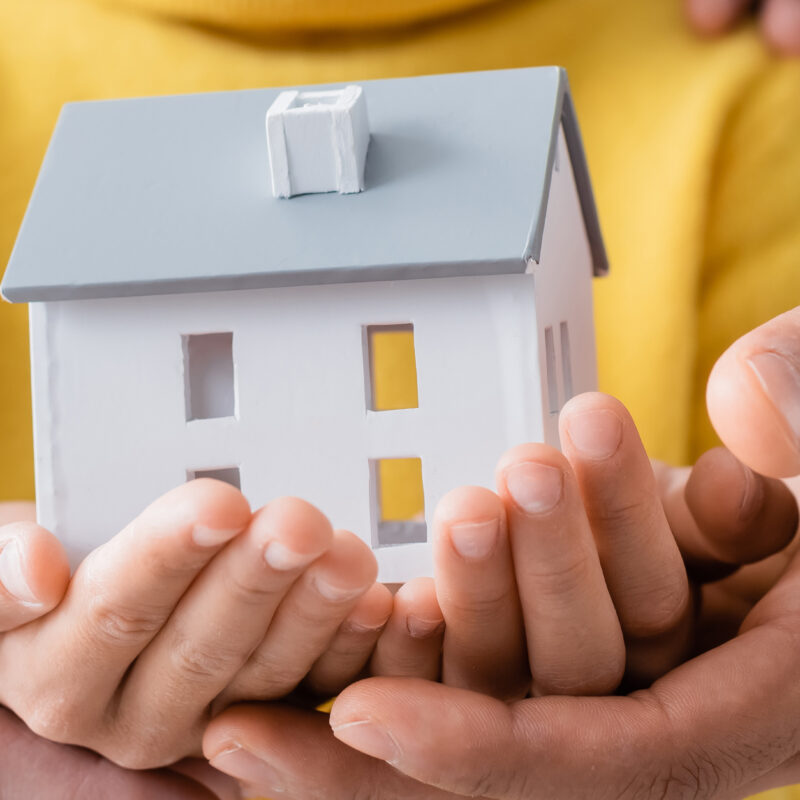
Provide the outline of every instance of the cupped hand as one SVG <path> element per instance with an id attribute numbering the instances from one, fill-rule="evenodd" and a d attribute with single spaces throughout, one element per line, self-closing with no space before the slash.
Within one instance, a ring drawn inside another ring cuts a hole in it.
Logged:
<path id="1" fill-rule="evenodd" d="M 328 671 L 331 680 L 346 682 L 360 673 L 391 610 L 389 590 L 374 583 L 378 568 L 370 549 L 353 534 L 334 530 L 319 510 L 295 498 L 279 498 L 253 515 L 244 497 L 230 485 L 205 479 L 182 485 L 151 505 L 121 533 L 93 552 L 78 568 L 62 601 L 47 614 L 27 606 L 28 620 L 0 637 L 0 702 L 12 710 L 36 733 L 53 741 L 87 747 L 128 768 L 160 767 L 201 752 L 200 741 L 206 723 L 216 711 L 237 700 L 282 697 L 294 689 L 331 646 Z M 47 588 L 50 608 L 57 603 L 69 573 L 59 544 L 31 522 L 0 528 L 0 543 L 7 539 L 0 561 L 12 545 L 22 547 L 23 569 L 5 588 L 20 595 L 24 577 L 37 593 L 35 566 L 43 550 L 54 551 L 60 579 Z M 346 638 L 348 659 L 336 659 Z"/>
<path id="2" fill-rule="evenodd" d="M 751 644 L 718 649 L 666 675 L 645 691 L 614 698 L 544 697 L 501 703 L 530 686 L 535 694 L 591 694 L 612 690 L 621 675 L 623 630 L 629 671 L 637 682 L 659 676 L 695 650 L 708 646 L 703 625 L 694 627 L 687 567 L 694 583 L 731 574 L 739 563 L 757 562 L 787 545 L 797 526 L 797 508 L 783 484 L 756 476 L 723 450 L 709 452 L 692 471 L 659 469 L 655 481 L 629 416 L 618 403 L 599 394 L 575 399 L 563 412 L 562 439 L 568 460 L 543 446 L 525 446 L 505 455 L 498 470 L 499 497 L 478 489 L 462 489 L 444 499 L 436 514 L 437 591 L 445 620 L 442 678 L 450 687 L 401 678 L 368 680 L 347 689 L 337 701 L 330 720 L 337 742 L 324 716 L 280 707 L 241 706 L 214 719 L 204 740 L 205 752 L 219 768 L 239 778 L 255 795 L 284 791 L 288 796 L 417 798 L 482 795 L 506 798 L 538 796 L 597 797 L 598 786 L 616 797 L 666 797 L 696 790 L 702 797 L 715 778 L 716 763 L 702 757 L 714 724 L 725 730 L 725 702 L 746 705 L 750 697 L 737 698 L 737 662 Z M 708 611 L 736 627 L 746 615 L 754 630 L 767 600 L 752 608 L 758 596 L 720 590 L 720 580 L 711 586 L 720 596 Z M 754 755 L 752 772 L 736 772 L 742 785 L 772 766 Z M 762 675 L 771 633 L 752 633 L 764 639 L 753 671 Z M 748 731 L 733 726 L 728 739 L 735 744 Z M 740 754 L 731 746 L 718 757 L 732 761 Z M 786 667 L 786 648 L 772 667 Z M 713 792 L 731 782 L 723 775 Z M 693 728 L 695 715 L 710 717 Z"/>
<path id="3" fill-rule="evenodd" d="M 751 12 L 756 11 L 764 38 L 776 51 L 790 55 L 800 55 L 800 3 L 796 0 L 765 0 L 761 2 L 754 0 L 685 0 L 687 12 L 691 23 L 700 32 L 712 35 L 722 33 L 732 28 Z"/>
<path id="4" fill-rule="evenodd" d="M 240 796 L 236 782 L 207 766 L 185 763 L 181 768 L 190 775 L 179 772 L 133 772 L 123 769 L 88 751 L 50 742 L 35 735 L 8 710 L 0 708 L 0 797 L 27 797 L 46 800 L 76 795 L 86 799 L 112 797 L 116 800 L 131 800 L 145 796 L 154 800 L 235 800 Z M 0 631 L 8 631 L 46 614 L 59 603 L 68 585 L 69 568 L 63 548 L 53 536 L 34 524 L 35 511 L 32 503 L 0 503 Z"/>

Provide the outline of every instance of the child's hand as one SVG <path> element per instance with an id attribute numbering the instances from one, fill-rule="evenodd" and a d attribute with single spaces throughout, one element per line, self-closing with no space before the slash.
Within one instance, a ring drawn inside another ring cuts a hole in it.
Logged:
<path id="1" fill-rule="evenodd" d="M 52 740 L 86 746 L 125 766 L 143 768 L 172 763 L 186 755 L 197 754 L 204 727 L 214 712 L 237 699 L 271 699 L 290 693 L 326 649 L 349 616 L 356 631 L 347 662 L 334 660 L 331 668 L 336 681 L 351 679 L 366 661 L 392 605 L 388 590 L 374 584 L 377 568 L 371 550 L 350 532 L 334 531 L 326 518 L 309 504 L 290 498 L 278 499 L 252 516 L 244 496 L 227 484 L 201 479 L 177 488 L 154 503 L 117 536 L 91 554 L 78 569 L 61 604 L 49 614 L 0 637 L 0 702 L 15 711 L 35 732 Z"/>
<path id="2" fill-rule="evenodd" d="M 33 523 L 35 515 L 33 504 L 25 503 L 0 503 L 0 633 L 10 630 L 40 617 L 56 606 L 64 595 L 69 579 L 69 568 L 63 548 L 56 538 Z"/>
<path id="3" fill-rule="evenodd" d="M 716 34 L 726 31 L 732 27 L 757 6 L 762 5 L 758 10 L 762 32 L 768 43 L 778 51 L 791 55 L 800 55 L 800 4 L 795 0 L 766 0 L 762 4 L 752 0 L 686 0 L 687 11 L 692 24 L 703 33 Z"/>

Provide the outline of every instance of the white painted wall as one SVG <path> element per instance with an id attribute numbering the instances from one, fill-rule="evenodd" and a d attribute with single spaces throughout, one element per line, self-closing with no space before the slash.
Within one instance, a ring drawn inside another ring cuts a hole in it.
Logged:
<path id="1" fill-rule="evenodd" d="M 552 327 L 555 352 L 555 374 L 557 405 L 559 411 L 568 398 L 564 379 L 562 342 L 560 328 L 562 321 L 568 324 L 573 395 L 597 389 L 597 372 L 592 290 L 593 263 L 563 129 L 561 127 L 558 142 L 558 155 L 553 173 L 545 223 L 540 262 L 529 269 L 535 279 L 536 311 L 539 331 L 538 356 L 542 376 L 546 376 L 545 328 Z M 547 382 L 542 380 L 541 403 L 544 413 L 545 442 L 558 447 L 558 412 L 550 413 Z"/>
<path id="2" fill-rule="evenodd" d="M 428 529 L 437 500 L 448 490 L 464 483 L 493 487 L 494 464 L 505 449 L 524 440 L 542 440 L 542 413 L 532 275 L 409 281 L 35 304 L 31 308 L 38 508 L 41 523 L 56 532 L 68 547 L 73 563 L 116 532 L 154 498 L 185 480 L 187 470 L 240 465 L 243 491 L 255 508 L 285 493 L 300 496 L 319 506 L 336 526 L 347 528 L 370 542 L 369 458 L 421 457 Z M 410 322 L 414 325 L 420 408 L 411 410 L 376 412 L 366 410 L 362 325 Z M 182 335 L 232 330 L 237 390 L 237 417 L 186 422 Z M 432 572 L 429 544 L 377 549 L 381 580 L 397 581 Z M 551 256 L 552 243 L 546 233 L 544 254 Z M 547 281 L 546 269 L 538 270 L 535 281 Z M 583 310 L 587 289 L 577 293 Z"/>

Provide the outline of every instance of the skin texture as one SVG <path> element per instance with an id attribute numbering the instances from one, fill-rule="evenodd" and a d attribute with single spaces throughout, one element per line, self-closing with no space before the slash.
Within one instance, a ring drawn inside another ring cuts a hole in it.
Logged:
<path id="1" fill-rule="evenodd" d="M 0 636 L 0 701 L 24 720 L 31 730 L 53 741 L 86 746 L 127 768 L 153 768 L 199 754 L 202 733 L 211 715 L 234 700 L 284 697 L 296 688 L 346 627 L 367 619 L 371 635 L 350 638 L 348 660 L 329 660 L 325 671 L 328 685 L 344 686 L 359 675 L 392 608 L 387 589 L 374 586 L 378 567 L 369 548 L 350 532 L 336 531 L 318 510 L 295 498 L 279 498 L 253 515 L 240 492 L 218 481 L 200 480 L 183 485 L 156 501 L 122 532 L 88 556 L 67 586 L 68 572 L 62 548 L 51 535 L 31 522 L 14 522 L 0 527 L 1 558 L 13 544 L 24 556 L 17 571 L 0 572 L 7 584 L 0 593 L 0 621 L 7 632 Z M 36 603 L 21 602 L 6 590 L 23 585 L 38 593 Z M 6 510 L 9 516 L 30 513 L 24 506 Z"/>
<path id="2" fill-rule="evenodd" d="M 759 24 L 765 41 L 778 53 L 793 56 L 800 56 L 800 4 L 795 0 L 766 0 L 759 6 L 751 0 L 685 0 L 687 15 L 690 22 L 697 31 L 710 36 L 718 35 L 729 31 L 750 14 L 757 10 Z"/>
<path id="3" fill-rule="evenodd" d="M 594 395 L 574 399 L 562 413 L 562 441 L 592 529 L 608 592 L 613 596 L 629 657 L 641 677 L 656 679 L 644 689 L 613 697 L 542 696 L 508 702 L 476 692 L 456 667 L 456 687 L 412 679 L 369 679 L 347 688 L 335 703 L 330 717 L 279 706 L 239 706 L 211 722 L 203 746 L 213 765 L 239 778 L 252 793 L 282 791 L 288 796 L 310 798 L 386 798 L 493 797 L 733 798 L 800 778 L 796 718 L 800 707 L 797 605 L 800 594 L 800 564 L 793 556 L 798 511 L 786 485 L 757 475 L 724 450 L 709 452 L 693 470 L 673 470 L 659 464 L 647 479 L 623 409 L 610 398 Z M 545 570 L 530 571 L 530 558 L 514 568 L 529 648 L 534 693 L 541 670 L 540 658 L 559 658 L 558 645 L 574 646 L 575 623 L 603 613 L 603 602 L 586 603 L 580 592 L 593 581 L 570 586 L 573 561 L 559 561 L 565 552 L 580 552 L 580 515 L 573 514 L 570 538 L 559 548 L 535 538 L 548 530 L 546 519 L 522 537 L 519 496 L 534 510 L 546 482 L 530 473 L 526 492 L 507 498 L 509 469 L 534 462 L 562 469 L 562 487 L 571 479 L 554 454 L 529 445 L 504 455 L 497 475 L 512 540 L 543 547 Z M 546 601 L 577 599 L 578 618 L 565 615 L 566 643 L 534 617 L 537 604 L 524 598 L 547 575 L 562 575 L 556 593 L 543 593 Z M 798 312 L 768 331 L 773 348 L 794 340 Z M 582 437 L 577 417 L 588 414 L 615 415 L 624 432 L 615 450 L 614 420 L 587 426 Z M 582 668 L 584 680 L 596 681 L 610 674 L 609 666 L 587 658 Z M 736 411 L 755 429 L 760 424 L 763 405 Z M 696 627 L 683 609 L 699 596 L 703 602 Z M 709 641 L 707 628 L 717 632 L 727 625 L 731 635 L 722 643 Z M 663 549 L 666 567 L 645 556 L 652 548 Z M 589 636 L 575 652 L 608 645 Z M 735 370 L 715 372 L 711 382 L 738 378 Z M 570 489 L 562 502 L 538 515 L 563 514 Z M 679 548 L 681 570 L 673 569 L 670 541 Z M 316 753 L 313 765 L 291 742 Z M 661 611 L 650 619 L 639 617 L 651 607 Z M 736 571 L 737 558 L 753 564 Z M 585 557 L 586 575 L 596 562 Z M 701 588 L 702 579 L 718 579 Z"/>

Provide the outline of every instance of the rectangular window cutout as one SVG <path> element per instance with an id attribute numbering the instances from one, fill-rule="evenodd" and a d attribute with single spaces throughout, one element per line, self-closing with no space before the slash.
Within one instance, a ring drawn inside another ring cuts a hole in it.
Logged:
<path id="1" fill-rule="evenodd" d="M 415 354 L 414 331 L 412 324 L 400 324 L 396 325 L 372 325 L 364 327 L 366 393 L 367 409 L 381 411 L 414 408 L 418 407 L 417 371 Z"/>
<path id="2" fill-rule="evenodd" d="M 183 336 L 186 419 L 191 420 L 230 417 L 235 416 L 235 384 L 232 345 L 233 333 L 227 332 Z"/>
<path id="3" fill-rule="evenodd" d="M 545 377 L 547 385 L 549 410 L 550 414 L 559 412 L 556 366 L 555 345 L 552 327 L 549 326 L 544 329 L 545 343 L 546 369 Z"/>
<path id="4" fill-rule="evenodd" d="M 565 320 L 560 323 L 560 340 L 562 371 L 562 378 L 564 390 L 564 404 L 573 396 L 573 384 L 571 364 L 571 357 L 568 324 Z"/>
<path id="5" fill-rule="evenodd" d="M 213 469 L 191 470 L 187 470 L 187 480 L 193 480 L 199 478 L 210 478 L 225 482 L 233 486 L 237 489 L 241 489 L 241 479 L 239 466 Z"/>
<path id="6" fill-rule="evenodd" d="M 421 458 L 390 458 L 370 461 L 370 489 L 373 536 L 373 548 L 427 542 L 427 529 L 425 521 Z"/>

